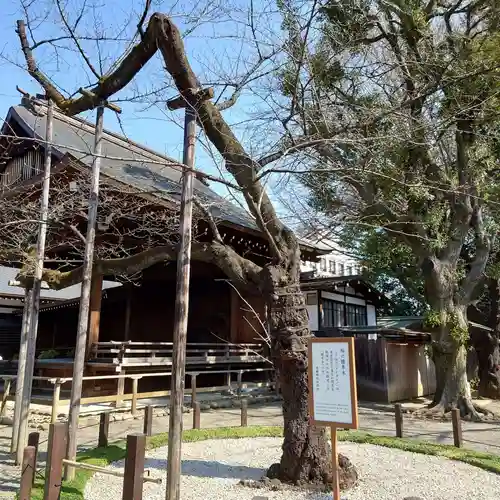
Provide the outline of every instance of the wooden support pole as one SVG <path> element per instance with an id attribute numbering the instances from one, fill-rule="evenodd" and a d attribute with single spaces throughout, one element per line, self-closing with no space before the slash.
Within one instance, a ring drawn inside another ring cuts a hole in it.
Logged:
<path id="1" fill-rule="evenodd" d="M 60 399 L 61 383 L 59 379 L 57 379 L 54 384 L 53 397 L 52 401 L 51 422 L 51 423 L 55 423 L 57 420 L 58 411 L 59 407 Z"/>
<path id="2" fill-rule="evenodd" d="M 103 277 L 102 275 L 92 274 L 90 294 L 90 303 L 89 330 L 87 339 L 86 358 L 88 360 L 92 353 L 92 345 L 99 341 L 100 321 L 101 311 L 102 293 Z"/>
<path id="3" fill-rule="evenodd" d="M 127 443 L 124 476 L 122 500 L 142 500 L 143 496 L 143 481 L 145 454 L 145 448 L 146 440 L 144 434 L 134 434 L 127 436 Z"/>
<path id="4" fill-rule="evenodd" d="M 453 430 L 454 446 L 460 448 L 461 448 L 463 443 L 462 434 L 462 429 L 460 413 L 460 409 L 456 408 L 451 410 L 452 418 L 452 424 Z"/>
<path id="5" fill-rule="evenodd" d="M 126 378 L 122 377 L 117 380 L 117 396 L 123 396 L 125 391 L 125 379 Z M 115 408 L 120 408 L 123 404 L 123 398 L 117 398 L 115 404 Z"/>
<path id="6" fill-rule="evenodd" d="M 21 411 L 25 373 L 27 353 L 27 348 L 29 332 L 29 328 L 32 310 L 32 301 L 33 295 L 32 288 L 26 288 L 25 292 L 23 313 L 20 346 L 18 361 L 18 365 L 16 381 L 14 414 L 13 421 L 11 445 L 11 452 L 16 454 L 17 458 L 17 448 L 19 433 L 19 429 L 21 417 Z"/>
<path id="7" fill-rule="evenodd" d="M 201 427 L 201 412 L 200 403 L 196 401 L 193 405 L 193 429 L 200 429 Z"/>
<path id="8" fill-rule="evenodd" d="M 242 380 L 243 372 L 241 371 L 239 371 L 237 375 L 237 394 L 238 398 L 241 398 L 242 392 Z"/>
<path id="9" fill-rule="evenodd" d="M 247 427 L 248 425 L 248 401 L 244 398 L 241 402 L 241 426 L 243 427 Z"/>
<path id="10" fill-rule="evenodd" d="M 0 411 L 0 417 L 1 417 L 5 416 L 7 404 L 7 401 L 10 394 L 11 383 L 11 379 L 6 379 L 8 380 L 4 380 L 4 385 L 3 389 L 1 406 Z"/>
<path id="11" fill-rule="evenodd" d="M 197 400 L 197 376 L 196 374 L 192 374 L 191 377 L 191 397 L 192 407 Z"/>
<path id="12" fill-rule="evenodd" d="M 133 378 L 132 383 L 132 395 L 131 414 L 135 416 L 137 412 L 137 404 L 138 384 L 138 378 Z"/>
<path id="13" fill-rule="evenodd" d="M 35 447 L 31 446 L 24 447 L 22 466 L 19 495 L 19 500 L 31 500 L 31 492 L 34 480 L 36 467 L 36 452 Z"/>
<path id="14" fill-rule="evenodd" d="M 332 459 L 332 480 L 333 500 L 341 500 L 340 493 L 340 489 L 338 461 L 338 447 L 337 428 L 333 426 L 331 428 L 331 437 Z"/>
<path id="15" fill-rule="evenodd" d="M 180 215 L 180 245 L 177 260 L 176 291 L 176 299 L 174 317 L 173 348 L 168 448 L 166 500 L 180 500 L 181 452 L 184 394 L 186 351 L 189 302 L 190 265 L 191 257 L 192 222 L 193 202 L 194 159 L 196 135 L 196 113 L 193 105 L 196 100 L 209 99 L 213 92 L 193 88 L 190 96 L 183 95 L 166 103 L 170 109 L 178 109 L 185 106 L 184 143 L 183 163 L 189 168 L 183 170 Z"/>
<path id="16" fill-rule="evenodd" d="M 78 424 L 80 412 L 80 403 L 82 392 L 85 361 L 89 320 L 90 292 L 92 275 L 96 224 L 98 207 L 99 185 L 103 130 L 104 102 L 97 109 L 95 137 L 91 175 L 91 182 L 87 224 L 87 228 L 83 266 L 83 277 L 82 281 L 76 344 L 73 368 L 72 386 L 68 420 L 67 459 L 72 460 L 76 459 Z M 73 467 L 67 466 L 65 472 L 65 477 L 68 481 L 74 478 L 75 471 Z"/>
<path id="17" fill-rule="evenodd" d="M 110 420 L 110 412 L 105 412 L 100 414 L 99 432 L 98 441 L 98 447 L 107 447 L 108 445 L 109 428 Z"/>
<path id="18" fill-rule="evenodd" d="M 37 462 L 38 457 L 39 439 L 40 435 L 39 432 L 33 432 L 29 434 L 28 439 L 28 447 L 32 446 L 35 450 L 33 467 L 34 471 L 33 478 L 33 484 L 36 478 Z"/>
<path id="19" fill-rule="evenodd" d="M 145 408 L 144 413 L 144 420 L 143 433 L 147 436 L 151 436 L 152 434 L 153 413 L 154 409 L 153 406 L 149 405 Z"/>
<path id="20" fill-rule="evenodd" d="M 28 430 L 28 422 L 35 362 L 41 287 L 44 265 L 50 190 L 52 153 L 53 127 L 53 101 L 49 99 L 47 105 L 46 126 L 45 131 L 43 184 L 40 205 L 40 218 L 38 228 L 38 234 L 36 250 L 36 260 L 34 272 L 33 291 L 29 324 L 29 332 L 27 342 L 27 351 L 21 407 L 16 459 L 16 463 L 21 463 L 23 450 L 27 440 Z"/>
<path id="21" fill-rule="evenodd" d="M 52 423 L 49 428 L 49 433 L 47 455 L 47 460 L 45 477 L 44 500 L 59 500 L 62 483 L 63 460 L 66 448 L 67 426 L 65 423 Z"/>
<path id="22" fill-rule="evenodd" d="M 396 437 L 402 438 L 403 436 L 403 421 L 402 406 L 400 403 L 396 403 L 395 406 L 395 415 L 396 433 Z"/>

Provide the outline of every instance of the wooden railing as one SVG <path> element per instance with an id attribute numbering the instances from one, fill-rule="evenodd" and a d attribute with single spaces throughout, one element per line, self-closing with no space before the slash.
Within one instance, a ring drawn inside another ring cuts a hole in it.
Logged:
<path id="1" fill-rule="evenodd" d="M 93 363 L 103 363 L 124 366 L 131 366 L 172 365 L 173 344 L 165 342 L 136 342 L 128 341 L 124 342 L 112 341 L 110 342 L 100 342 L 92 344 L 91 356 L 89 361 Z M 264 347 L 260 344 L 202 343 L 188 343 L 186 351 L 186 365 L 216 364 L 257 363 L 267 361 L 264 354 Z"/>

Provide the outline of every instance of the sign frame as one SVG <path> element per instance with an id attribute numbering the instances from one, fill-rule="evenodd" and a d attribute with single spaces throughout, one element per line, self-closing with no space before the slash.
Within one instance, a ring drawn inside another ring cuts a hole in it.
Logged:
<path id="1" fill-rule="evenodd" d="M 324 427 L 347 429 L 357 429 L 359 422 L 357 399 L 356 373 L 354 345 L 355 339 L 352 337 L 310 337 L 308 345 L 308 385 L 309 391 L 308 400 L 310 417 L 312 425 Z M 314 393 L 313 374 L 312 351 L 312 346 L 317 343 L 329 344 L 336 343 L 342 343 L 347 345 L 347 353 L 349 361 L 349 369 L 352 423 L 347 423 L 319 420 L 315 420 L 314 407 Z"/>

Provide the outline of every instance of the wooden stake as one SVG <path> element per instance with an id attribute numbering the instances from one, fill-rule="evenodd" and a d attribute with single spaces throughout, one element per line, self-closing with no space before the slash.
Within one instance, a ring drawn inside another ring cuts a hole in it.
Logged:
<path id="1" fill-rule="evenodd" d="M 244 400 L 241 400 L 241 426 L 245 428 L 248 424 L 248 402 L 246 399 L 242 399 Z"/>
<path id="2" fill-rule="evenodd" d="M 462 448 L 462 430 L 460 414 L 460 409 L 455 408 L 451 410 L 452 416 L 452 422 L 454 442 L 455 447 Z"/>
<path id="3" fill-rule="evenodd" d="M 174 318 L 173 348 L 171 388 L 168 450 L 166 500 L 180 500 L 181 452 L 181 445 L 183 422 L 184 387 L 185 381 L 185 365 L 187 334 L 191 251 L 193 196 L 193 170 L 185 170 L 182 177 L 182 189 L 180 213 L 180 227 L 181 239 L 177 262 L 176 289 L 176 298 Z M 189 104 L 185 109 L 184 146 L 183 163 L 191 169 L 194 167 L 194 158 L 196 134 L 196 116 L 195 111 Z M 183 104 L 174 100 L 170 105 L 174 108 Z"/>
<path id="4" fill-rule="evenodd" d="M 38 455 L 39 441 L 39 436 L 40 436 L 39 432 L 33 432 L 29 434 L 28 439 L 28 447 L 32 447 L 35 449 L 34 458 L 33 468 L 34 470 L 33 478 L 33 482 L 34 484 L 36 478 L 37 462 Z"/>
<path id="5" fill-rule="evenodd" d="M 100 415 L 99 433 L 98 440 L 98 447 L 107 447 L 108 445 L 109 426 L 110 422 L 110 416 L 109 412 L 105 412 Z"/>
<path id="6" fill-rule="evenodd" d="M 96 223 L 97 217 L 99 189 L 99 182 L 102 146 L 104 105 L 100 105 L 97 109 L 95 132 L 95 138 L 91 178 L 91 191 L 89 201 L 87 228 L 83 268 L 83 273 L 75 354 L 73 369 L 72 385 L 68 421 L 67 459 L 75 461 L 76 455 L 78 424 L 80 409 L 80 403 L 82 391 L 82 381 L 84 369 L 89 321 L 90 290 L 91 286 Z M 74 478 L 75 470 L 72 466 L 66 466 L 65 479 L 70 480 Z"/>
<path id="7" fill-rule="evenodd" d="M 17 464 L 22 462 L 23 449 L 27 442 L 29 410 L 32 392 L 32 385 L 35 363 L 40 297 L 44 264 L 50 189 L 53 130 L 53 102 L 49 98 L 47 106 L 43 183 L 41 199 L 40 218 L 36 251 L 36 263 L 34 273 L 33 290 L 27 344 L 27 350 L 21 408 L 17 449 Z"/>
<path id="8" fill-rule="evenodd" d="M 30 500 L 32 487 L 34 481 L 36 461 L 36 449 L 32 446 L 28 446 L 24 449 L 23 456 L 21 477 L 19 495 L 19 500 Z"/>
<path id="9" fill-rule="evenodd" d="M 143 428 L 145 436 L 151 436 L 152 434 L 153 411 L 154 410 L 153 406 L 149 405 L 145 408 L 144 413 L 144 424 Z"/>
<path id="10" fill-rule="evenodd" d="M 334 425 L 331 428 L 331 435 L 332 457 L 332 476 L 333 482 L 332 486 L 333 492 L 333 500 L 340 500 L 340 487 L 339 482 L 338 459 L 338 448 L 337 429 Z"/>
<path id="11" fill-rule="evenodd" d="M 50 425 L 47 452 L 47 460 L 45 477 L 44 500 L 59 500 L 62 483 L 62 473 L 63 465 L 62 461 L 65 453 L 66 443 L 67 427 L 65 423 L 55 423 Z"/>
<path id="12" fill-rule="evenodd" d="M 193 405 L 193 429 L 200 429 L 201 427 L 201 412 L 200 403 L 196 401 Z"/>
<path id="13" fill-rule="evenodd" d="M 403 437 L 403 421 L 402 410 L 402 406 L 400 403 L 396 403 L 395 406 L 395 415 L 396 433 L 396 437 L 401 438 Z"/>
<path id="14" fill-rule="evenodd" d="M 143 496 L 143 483 L 145 452 L 145 444 L 146 442 L 144 434 L 135 434 L 127 436 L 127 443 L 125 464 L 124 473 L 123 489 L 122 500 L 142 500 Z"/>

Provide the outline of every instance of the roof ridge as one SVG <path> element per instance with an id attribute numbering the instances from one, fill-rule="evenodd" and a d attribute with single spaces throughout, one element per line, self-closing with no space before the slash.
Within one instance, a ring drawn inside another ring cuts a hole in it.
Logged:
<path id="1" fill-rule="evenodd" d="M 139 150 L 139 154 L 144 153 L 144 158 L 155 159 L 150 156 L 162 159 L 174 164 L 178 164 L 180 162 L 172 158 L 134 141 L 125 136 L 104 128 L 103 131 L 106 139 L 122 147 L 125 147 L 132 151 L 131 146 Z M 95 125 L 88 121 L 80 117 L 74 116 L 68 116 L 58 109 L 54 109 L 54 115 L 60 120 L 74 126 L 77 124 L 81 124 L 89 128 L 93 131 L 95 130 Z M 47 102 L 39 99 L 32 98 L 33 105 L 46 109 L 47 107 Z M 167 162 L 165 166 L 169 166 Z M 27 108 L 29 110 L 26 106 L 22 106 Z"/>

